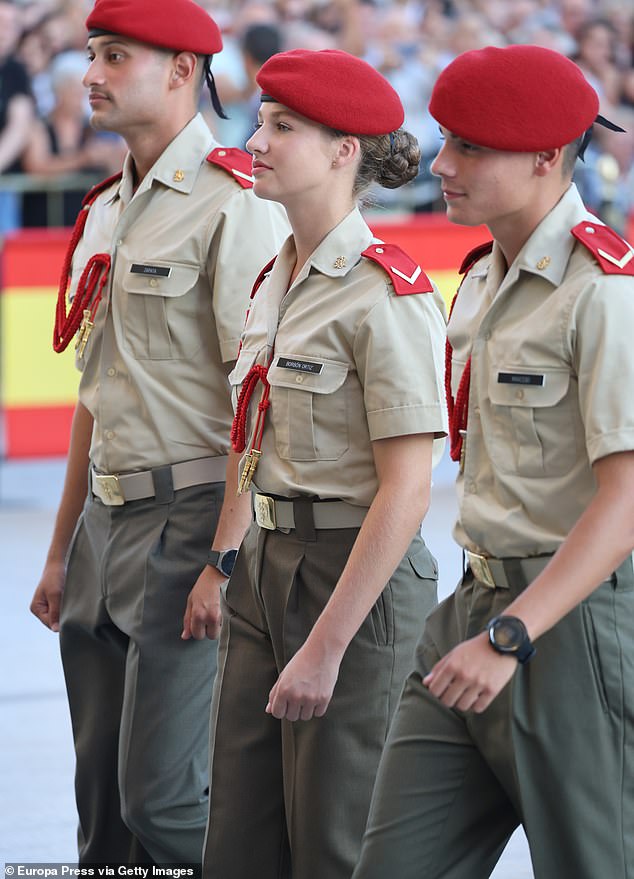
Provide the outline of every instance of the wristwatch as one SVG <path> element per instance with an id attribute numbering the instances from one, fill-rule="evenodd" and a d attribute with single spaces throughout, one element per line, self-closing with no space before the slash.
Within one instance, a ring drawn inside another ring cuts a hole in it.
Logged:
<path id="1" fill-rule="evenodd" d="M 513 656 L 522 664 L 526 663 L 536 654 L 536 649 L 529 637 L 525 625 L 519 618 L 509 615 L 500 615 L 490 620 L 487 626 L 489 641 L 492 647 L 499 653 Z"/>
<path id="2" fill-rule="evenodd" d="M 220 550 L 209 550 L 206 561 L 207 565 L 214 567 L 222 573 L 225 577 L 229 577 L 232 572 L 238 551 L 237 549 Z"/>

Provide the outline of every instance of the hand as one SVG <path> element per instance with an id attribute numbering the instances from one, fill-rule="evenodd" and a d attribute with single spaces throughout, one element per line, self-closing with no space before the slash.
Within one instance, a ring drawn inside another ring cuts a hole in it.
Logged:
<path id="1" fill-rule="evenodd" d="M 438 662 L 431 671 L 423 679 L 423 683 L 445 706 L 466 711 L 483 712 L 513 676 L 518 664 L 517 659 L 512 656 L 504 656 L 493 649 L 488 640 L 488 634 L 485 632 L 458 645 Z"/>
<path id="2" fill-rule="evenodd" d="M 315 650 L 306 642 L 290 661 L 281 673 L 276 683 L 270 692 L 266 712 L 279 719 L 285 718 L 290 721 L 307 720 L 324 715 L 330 702 L 339 671 L 340 659 L 324 658 L 323 652 Z"/>
<path id="3" fill-rule="evenodd" d="M 219 637 L 222 619 L 220 600 L 220 587 L 226 580 L 216 568 L 206 565 L 200 575 L 189 595 L 183 621 L 183 630 L 181 636 L 182 640 L 194 639 L 201 640 L 206 637 L 213 640 Z"/>
<path id="4" fill-rule="evenodd" d="M 46 565 L 40 581 L 34 593 L 30 606 L 31 612 L 46 626 L 54 632 L 59 632 L 59 623 L 61 599 L 65 583 L 65 564 L 61 562 L 50 562 Z"/>

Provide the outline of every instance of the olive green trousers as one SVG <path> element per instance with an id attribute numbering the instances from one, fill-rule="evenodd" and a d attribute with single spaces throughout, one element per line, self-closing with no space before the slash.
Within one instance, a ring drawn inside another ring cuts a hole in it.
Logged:
<path id="1" fill-rule="evenodd" d="M 79 818 L 79 854 L 81 863 L 200 863 L 207 816 L 209 713 L 216 666 L 216 641 L 180 640 L 188 594 L 203 568 L 224 493 L 224 483 L 181 489 L 168 504 L 149 499 L 134 501 L 121 506 L 104 506 L 98 499 L 88 498 L 71 547 L 61 617 L 60 643 L 73 729 L 76 757 L 75 791 Z"/>
<path id="2" fill-rule="evenodd" d="M 482 879 L 489 876 L 513 830 L 522 822 L 528 837 L 535 879 L 632 879 L 634 875 L 634 581 L 630 557 L 615 574 L 536 643 L 537 654 L 529 664 L 518 667 L 513 679 L 482 715 L 447 709 L 420 682 L 436 661 L 459 642 L 482 631 L 490 618 L 500 613 L 526 584 L 518 583 L 516 589 L 487 589 L 467 573 L 458 589 L 430 615 L 417 654 L 416 668 L 408 679 L 381 762 L 356 879 Z"/>
<path id="3" fill-rule="evenodd" d="M 227 589 L 212 712 L 210 820 L 202 870 L 207 879 L 348 879 L 357 861 L 376 771 L 384 741 L 427 614 L 436 602 L 438 567 L 418 535 L 344 655 L 331 702 L 324 717 L 298 722 L 280 721 L 265 713 L 268 695 L 279 674 L 305 640 L 338 581 L 359 529 L 317 530 L 304 538 L 296 532 L 265 531 L 254 524 L 246 534 Z"/>

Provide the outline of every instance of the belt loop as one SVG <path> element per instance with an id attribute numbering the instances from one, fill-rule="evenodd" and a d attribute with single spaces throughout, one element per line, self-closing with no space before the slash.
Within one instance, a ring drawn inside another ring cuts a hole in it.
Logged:
<path id="1" fill-rule="evenodd" d="M 172 502 L 174 498 L 174 493 L 171 464 L 157 468 L 153 468 L 151 472 L 154 488 L 156 504 L 164 504 Z"/>
<path id="2" fill-rule="evenodd" d="M 316 541 L 316 534 L 313 513 L 313 500 L 310 498 L 293 498 L 293 508 L 295 527 L 295 532 L 298 538 L 307 541 Z"/>
<path id="3" fill-rule="evenodd" d="M 530 578 L 527 574 L 522 565 L 523 559 L 514 557 L 503 560 L 504 573 L 505 573 L 509 584 L 518 585 L 522 591 L 527 588 L 530 582 Z"/>

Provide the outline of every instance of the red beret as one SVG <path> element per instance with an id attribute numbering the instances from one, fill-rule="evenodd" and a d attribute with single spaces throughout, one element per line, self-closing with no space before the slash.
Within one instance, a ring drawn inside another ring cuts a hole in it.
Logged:
<path id="1" fill-rule="evenodd" d="M 221 51 L 222 45 L 220 30 L 208 13 L 192 0 L 97 0 L 86 21 L 88 31 L 101 31 L 131 38 L 150 45 L 177 51 L 189 51 L 201 55 L 212 55 Z"/>
<path id="2" fill-rule="evenodd" d="M 474 144 L 505 151 L 530 152 L 566 146 L 592 126 L 599 109 L 598 97 L 577 65 L 558 52 L 532 45 L 514 45 L 500 49 L 492 47 L 467 52 L 459 56 L 445 68 L 438 78 L 433 90 L 429 110 L 432 116 L 450 132 Z"/>
<path id="3" fill-rule="evenodd" d="M 334 129 L 354 134 L 373 135 L 388 134 L 398 129 L 404 121 L 404 111 L 399 96 L 386 79 L 365 61 L 341 50 L 327 50 L 315 51 L 297 49 L 271 56 L 259 70 L 256 79 L 263 92 L 263 99 L 271 99 L 308 118 Z"/>

